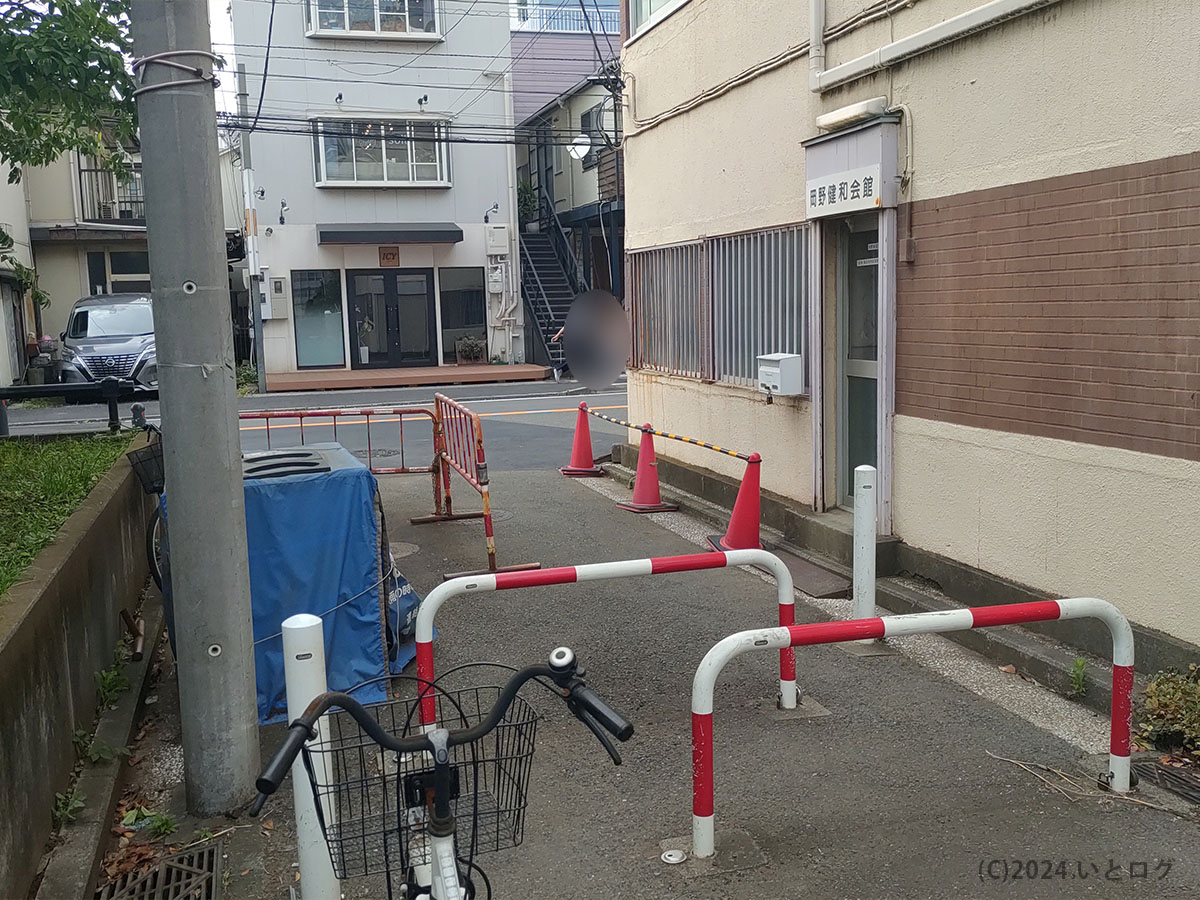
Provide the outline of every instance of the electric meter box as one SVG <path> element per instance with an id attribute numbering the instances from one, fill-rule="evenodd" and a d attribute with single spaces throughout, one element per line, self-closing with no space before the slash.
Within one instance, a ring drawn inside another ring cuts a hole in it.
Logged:
<path id="1" fill-rule="evenodd" d="M 508 255 L 510 251 L 509 242 L 509 226 L 505 224 L 486 224 L 485 230 L 486 255 Z"/>
<path id="2" fill-rule="evenodd" d="M 758 382 L 759 389 L 773 395 L 790 396 L 803 395 L 805 391 L 805 376 L 804 357 L 800 354 L 775 353 L 757 356 Z"/>

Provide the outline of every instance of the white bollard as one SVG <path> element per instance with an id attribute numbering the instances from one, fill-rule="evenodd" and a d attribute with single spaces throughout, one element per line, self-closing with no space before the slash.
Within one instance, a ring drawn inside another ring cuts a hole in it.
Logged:
<path id="1" fill-rule="evenodd" d="M 863 465 L 854 469 L 853 554 L 853 594 L 851 619 L 871 618 L 875 616 L 877 515 L 876 510 L 876 471 L 874 467 Z M 870 638 L 860 643 L 871 643 Z"/>
<path id="2" fill-rule="evenodd" d="M 297 614 L 282 622 L 284 667 L 289 723 L 299 717 L 312 700 L 327 689 L 322 619 L 310 614 Z M 330 854 L 317 817 L 314 797 L 302 759 L 298 756 L 291 769 L 302 897 L 306 900 L 340 900 L 340 882 L 333 871 Z M 329 783 L 325 757 L 313 758 L 313 768 L 318 780 L 325 784 Z M 319 741 L 326 723 L 323 717 L 316 726 Z M 325 811 L 329 824 L 335 811 L 327 807 Z"/>

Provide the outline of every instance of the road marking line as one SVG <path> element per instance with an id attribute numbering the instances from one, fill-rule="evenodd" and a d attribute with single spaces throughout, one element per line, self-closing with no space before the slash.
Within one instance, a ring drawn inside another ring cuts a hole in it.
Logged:
<path id="1" fill-rule="evenodd" d="M 505 411 L 478 413 L 480 418 L 500 416 L 529 415 L 536 414 L 577 412 L 578 406 L 566 408 L 553 409 Z M 339 416 L 339 427 L 345 427 L 360 424 L 365 424 L 365 417 L 359 416 Z M 402 417 L 391 417 L 387 418 L 372 418 L 372 423 L 394 423 L 402 421 Z M 270 426 L 271 430 L 294 428 L 300 428 L 300 422 L 288 424 L 274 424 Z M 310 428 L 332 428 L 332 422 L 310 422 L 305 426 Z M 239 431 L 249 431 L 266 430 L 268 426 L 264 425 L 250 426 L 251 425 L 239 426 Z M 598 410 L 618 410 L 627 409 L 627 406 L 602 406 L 592 408 Z M 312 416 L 307 418 L 320 420 L 321 416 Z"/>

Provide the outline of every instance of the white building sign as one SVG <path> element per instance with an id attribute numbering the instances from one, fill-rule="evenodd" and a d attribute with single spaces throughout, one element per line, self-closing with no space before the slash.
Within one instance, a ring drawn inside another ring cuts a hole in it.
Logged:
<path id="1" fill-rule="evenodd" d="M 859 211 L 875 209 L 882 204 L 881 166 L 873 165 L 820 176 L 808 181 L 806 187 L 806 216 L 810 219 Z"/>

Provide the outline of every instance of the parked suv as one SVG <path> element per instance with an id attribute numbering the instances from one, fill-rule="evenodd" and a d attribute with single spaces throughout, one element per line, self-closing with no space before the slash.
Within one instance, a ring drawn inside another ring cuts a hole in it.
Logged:
<path id="1" fill-rule="evenodd" d="M 151 297 L 143 294 L 128 293 L 93 296 L 81 299 L 74 304 L 62 340 L 61 381 L 65 383 L 95 382 L 109 376 L 135 380 L 149 389 L 157 389 L 157 362 Z"/>

